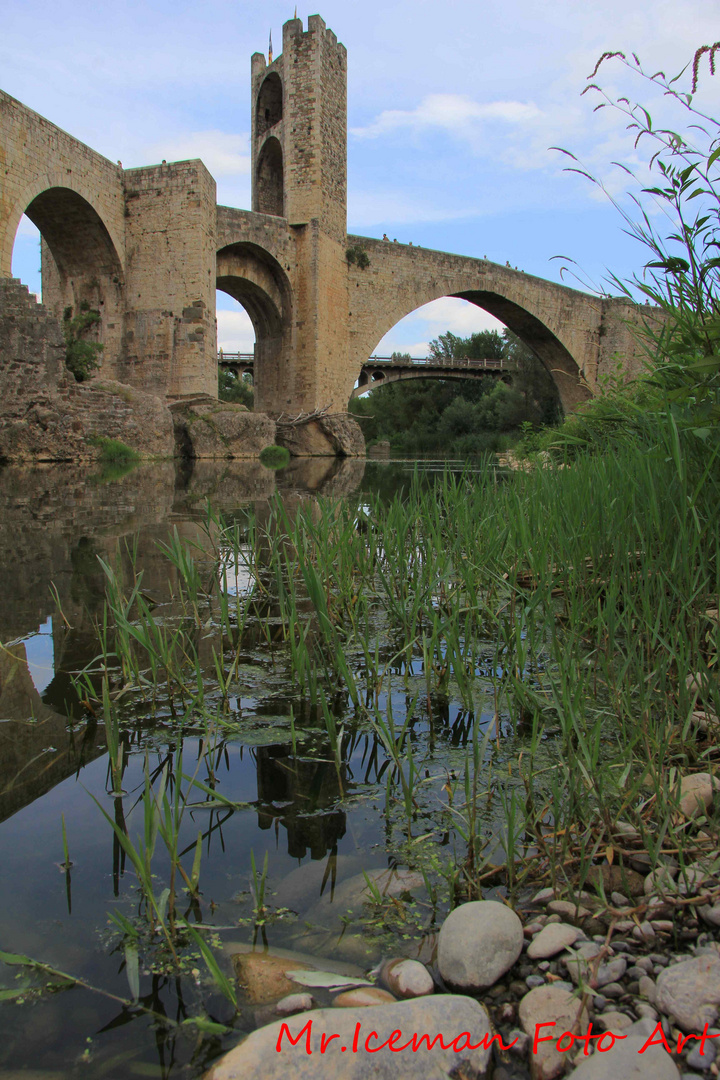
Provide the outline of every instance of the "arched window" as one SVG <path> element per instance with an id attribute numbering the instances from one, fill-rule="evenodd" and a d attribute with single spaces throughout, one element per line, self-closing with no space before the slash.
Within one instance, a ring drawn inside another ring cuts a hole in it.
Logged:
<path id="1" fill-rule="evenodd" d="M 282 88 L 282 83 L 278 74 L 273 72 L 263 82 L 258 95 L 256 113 L 256 136 L 261 135 L 280 121 L 283 115 Z"/>
<path id="2" fill-rule="evenodd" d="M 257 212 L 283 217 L 284 210 L 283 164 L 281 147 L 277 138 L 272 137 L 267 140 L 263 146 L 258 159 L 256 177 Z"/>

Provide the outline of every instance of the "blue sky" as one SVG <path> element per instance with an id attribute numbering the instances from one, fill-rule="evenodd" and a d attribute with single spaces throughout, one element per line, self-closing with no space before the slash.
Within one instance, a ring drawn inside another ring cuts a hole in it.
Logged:
<path id="1" fill-rule="evenodd" d="M 298 5 L 299 18 L 318 11 L 348 49 L 349 146 L 348 231 L 483 257 L 559 281 L 557 254 L 573 258 L 590 281 L 601 282 L 609 269 L 625 277 L 642 265 L 644 251 L 624 234 L 618 214 L 588 181 L 563 171 L 566 160 L 548 148 L 557 144 L 571 150 L 620 197 L 625 186 L 613 159 L 641 168 L 644 162 L 618 116 L 593 110 L 591 95 L 579 96 L 600 54 L 606 50 L 635 51 L 648 68 L 675 74 L 700 46 L 720 37 L 720 0 L 508 0 L 500 6 L 470 0 L 364 0 L 325 0 L 321 7 Z M 210 0 L 201 5 L 184 2 L 102 3 L 5 0 L 0 48 L 1 88 L 112 159 L 129 166 L 200 156 L 217 179 L 219 203 L 249 207 L 249 63 L 252 52 L 266 50 L 269 30 L 279 52 L 284 21 L 293 16 L 293 3 Z M 443 299 L 404 320 L 378 346 L 378 353 L 402 348 L 423 356 L 428 340 L 449 329 L 462 335 L 496 323 L 485 313 L 461 301 Z M 232 300 L 219 294 L 219 340 L 226 348 L 251 349 L 253 337 L 248 318 Z M 602 68 L 602 85 L 614 94 L 628 92 L 664 115 L 667 105 L 650 87 L 644 89 L 617 64 Z M 37 237 L 24 221 L 17 236 L 13 271 L 34 289 L 39 289 Z M 697 101 L 710 111 L 720 106 L 720 78 L 704 80 Z"/>

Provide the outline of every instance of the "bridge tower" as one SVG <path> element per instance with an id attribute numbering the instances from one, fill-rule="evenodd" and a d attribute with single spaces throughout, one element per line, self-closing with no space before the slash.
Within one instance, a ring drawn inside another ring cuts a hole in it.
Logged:
<path id="1" fill-rule="evenodd" d="M 329 405 L 334 411 L 345 411 L 348 393 L 348 297 L 346 249 L 347 240 L 347 51 L 319 15 L 312 15 L 306 31 L 300 18 L 284 23 L 282 53 L 268 64 L 264 55 L 256 52 L 251 58 L 252 108 L 252 211 L 286 220 L 294 249 L 292 333 L 270 366 L 273 370 L 258 371 L 259 408 L 274 415 L 289 410 L 309 412 Z"/>

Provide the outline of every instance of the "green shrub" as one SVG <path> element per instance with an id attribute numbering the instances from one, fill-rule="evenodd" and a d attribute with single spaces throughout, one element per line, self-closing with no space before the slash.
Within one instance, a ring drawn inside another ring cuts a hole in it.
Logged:
<path id="1" fill-rule="evenodd" d="M 140 456 L 136 451 L 119 440 L 97 435 L 88 437 L 88 442 L 99 449 L 98 460 L 104 463 L 126 463 L 140 461 Z"/>
<path id="2" fill-rule="evenodd" d="M 278 470 L 284 468 L 289 464 L 290 458 L 290 452 L 284 447 L 276 445 L 272 445 L 264 448 L 260 454 L 260 461 L 267 469 Z"/>
<path id="3" fill-rule="evenodd" d="M 65 363 L 79 383 L 92 377 L 91 373 L 100 367 L 99 356 L 104 347 L 100 342 L 85 339 L 86 333 L 100 322 L 100 311 L 92 308 L 87 300 L 82 300 L 78 314 L 73 316 L 73 306 L 66 306 L 63 315 L 63 333 L 66 346 Z"/>

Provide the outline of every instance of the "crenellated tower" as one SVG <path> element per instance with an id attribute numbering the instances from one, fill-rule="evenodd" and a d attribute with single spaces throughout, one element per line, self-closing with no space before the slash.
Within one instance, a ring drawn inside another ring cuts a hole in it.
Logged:
<path id="1" fill-rule="evenodd" d="M 251 62 L 252 95 L 252 210 L 285 218 L 291 226 L 306 225 L 317 219 L 322 230 L 340 242 L 345 243 L 347 191 L 347 51 L 318 14 L 308 18 L 308 29 L 304 32 L 302 20 L 294 18 L 283 25 L 283 52 L 268 65 L 262 53 L 253 54 Z"/>

